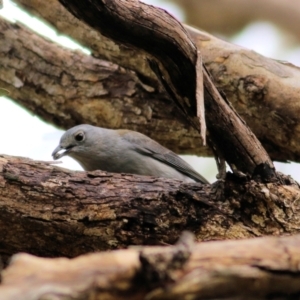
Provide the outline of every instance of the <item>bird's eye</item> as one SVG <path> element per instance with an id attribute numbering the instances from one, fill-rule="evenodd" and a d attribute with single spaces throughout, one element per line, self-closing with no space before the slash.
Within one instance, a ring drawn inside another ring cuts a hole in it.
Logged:
<path id="1" fill-rule="evenodd" d="M 83 132 L 80 132 L 75 135 L 75 140 L 81 142 L 79 141 L 83 141 L 84 137 L 84 136 Z"/>

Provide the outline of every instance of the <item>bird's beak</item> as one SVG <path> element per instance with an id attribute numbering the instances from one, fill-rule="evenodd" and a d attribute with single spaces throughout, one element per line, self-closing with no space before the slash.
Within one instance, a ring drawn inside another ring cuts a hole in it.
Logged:
<path id="1" fill-rule="evenodd" d="M 54 160 L 60 159 L 62 157 L 67 154 L 68 150 L 69 149 L 62 148 L 60 145 L 56 147 L 52 154 L 52 156 Z"/>

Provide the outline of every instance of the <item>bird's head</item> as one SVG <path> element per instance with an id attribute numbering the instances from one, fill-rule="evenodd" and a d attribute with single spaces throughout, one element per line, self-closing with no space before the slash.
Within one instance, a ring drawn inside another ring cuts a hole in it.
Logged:
<path id="1" fill-rule="evenodd" d="M 93 126 L 92 126 L 84 124 L 83 125 L 79 125 L 72 128 L 65 132 L 63 136 L 61 137 L 59 145 L 56 147 L 52 154 L 53 159 L 55 160 L 59 159 L 64 156 L 68 155 L 72 157 L 73 156 L 77 156 L 81 154 L 79 153 L 86 153 L 86 149 L 88 144 L 88 137 L 93 128 Z"/>

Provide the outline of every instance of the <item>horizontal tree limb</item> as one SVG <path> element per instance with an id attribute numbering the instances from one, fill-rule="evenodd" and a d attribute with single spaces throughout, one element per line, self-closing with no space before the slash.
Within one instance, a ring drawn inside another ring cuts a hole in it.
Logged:
<path id="1" fill-rule="evenodd" d="M 26 300 L 49 299 L 147 299 L 152 300 L 181 299 L 230 299 L 234 298 L 253 299 L 291 299 L 300 296 L 300 257 L 299 253 L 300 243 L 300 236 L 280 237 L 268 237 L 236 241 L 224 241 L 193 244 L 190 234 L 185 233 L 176 245 L 165 247 L 141 247 L 104 253 L 90 254 L 71 259 L 62 258 L 52 259 L 40 258 L 25 254 L 19 254 L 14 256 L 9 267 L 2 272 L 2 283 L 0 287 L 1 298 L 8 300 L 22 299 Z"/>
<path id="2" fill-rule="evenodd" d="M 123 248 L 129 245 L 150 244 L 173 244 L 183 230 L 189 230 L 195 233 L 197 241 L 221 239 L 233 239 L 266 235 L 295 234 L 299 232 L 300 222 L 298 216 L 300 212 L 299 193 L 299 185 L 287 177 L 282 177 L 282 183 L 274 183 L 264 184 L 253 181 L 246 181 L 230 176 L 226 179 L 225 183 L 219 182 L 213 185 L 191 184 L 183 184 L 179 181 L 167 179 L 123 174 L 115 174 L 98 171 L 92 172 L 76 172 L 23 158 L 0 156 L 0 230 L 1 234 L 0 255 L 6 257 L 22 251 L 41 256 L 62 256 L 73 257 L 87 252 Z"/>

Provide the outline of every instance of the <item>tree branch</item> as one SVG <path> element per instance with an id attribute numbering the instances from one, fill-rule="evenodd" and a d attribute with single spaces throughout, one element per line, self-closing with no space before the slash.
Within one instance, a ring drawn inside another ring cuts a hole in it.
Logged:
<path id="1" fill-rule="evenodd" d="M 299 217 L 300 206 L 297 200 L 300 192 L 298 184 L 283 176 L 282 185 L 274 184 L 260 184 L 254 181 L 238 181 L 230 176 L 223 185 L 181 184 L 180 181 L 122 174 L 111 174 L 99 171 L 91 172 L 74 172 L 27 159 L 1 156 L 0 165 L 0 229 L 1 235 L 0 254 L 6 257 L 20 251 L 45 256 L 65 256 L 72 257 L 92 251 L 123 248 L 129 245 L 174 243 L 183 230 L 190 230 L 196 234 L 197 241 L 219 239 L 228 239 L 259 236 L 269 234 L 299 233 L 300 223 Z"/>
<path id="2" fill-rule="evenodd" d="M 136 48 L 138 53 L 145 56 L 151 68 L 155 73 L 164 87 L 178 107 L 194 127 L 199 130 L 199 119 L 196 118 L 197 114 L 197 101 L 196 96 L 198 92 L 197 79 L 197 72 L 202 73 L 201 65 L 198 71 L 197 64 L 198 51 L 183 26 L 178 21 L 165 11 L 153 6 L 148 5 L 134 0 L 127 0 L 121 2 L 111 1 L 107 2 L 99 1 L 88 1 L 84 2 L 80 1 L 71 2 L 65 1 L 61 1 L 67 9 L 79 19 L 82 20 L 105 36 L 117 42 L 127 46 Z M 205 119 L 200 121 L 205 123 Z"/>
<path id="3" fill-rule="evenodd" d="M 204 62 L 214 79 L 214 83 L 224 92 L 226 96 L 263 144 L 273 159 L 284 161 L 289 160 L 300 161 L 300 146 L 297 142 L 300 138 L 300 132 L 297 128 L 300 112 L 300 104 L 298 97 L 300 90 L 300 73 L 299 68 L 266 58 L 253 52 L 225 42 L 203 32 L 187 27 L 195 42 L 201 50 Z M 158 84 L 153 73 L 147 64 L 144 56 L 134 50 L 114 43 L 88 27 L 68 13 L 57 1 L 46 2 L 38 0 L 18 0 L 18 3 L 22 3 L 26 9 L 44 18 L 59 30 L 70 35 L 86 46 L 92 49 L 95 56 L 100 56 L 126 67 L 136 71 L 142 80 L 153 87 L 155 92 L 159 91 Z M 195 143 L 190 141 L 186 149 L 190 146 L 189 153 L 198 153 L 199 144 L 194 148 Z M 145 133 L 143 126 L 139 129 L 137 124 L 136 129 Z M 114 124 L 107 123 L 107 127 L 114 127 Z M 168 141 L 167 133 L 164 138 Z M 189 151 L 179 148 L 186 153 Z M 153 129 L 150 134 L 153 138 Z M 174 147 L 171 142 L 170 148 Z M 177 137 L 182 136 L 181 132 Z"/>
<path id="4" fill-rule="evenodd" d="M 261 299 L 283 299 L 298 298 L 300 291 L 299 253 L 300 241 L 300 236 L 282 237 L 267 237 L 248 240 L 216 242 L 193 244 L 190 237 L 186 234 L 175 246 L 167 247 L 142 247 L 105 253 L 90 254 L 69 260 L 65 258 L 49 259 L 34 257 L 27 254 L 19 254 L 13 257 L 11 264 L 2 274 L 3 283 L 0 289 L 1 296 L 7 300 L 21 299 L 25 300 L 48 299 L 122 299 L 149 299 L 153 300 L 180 299 L 230 299 L 234 298 Z"/>

